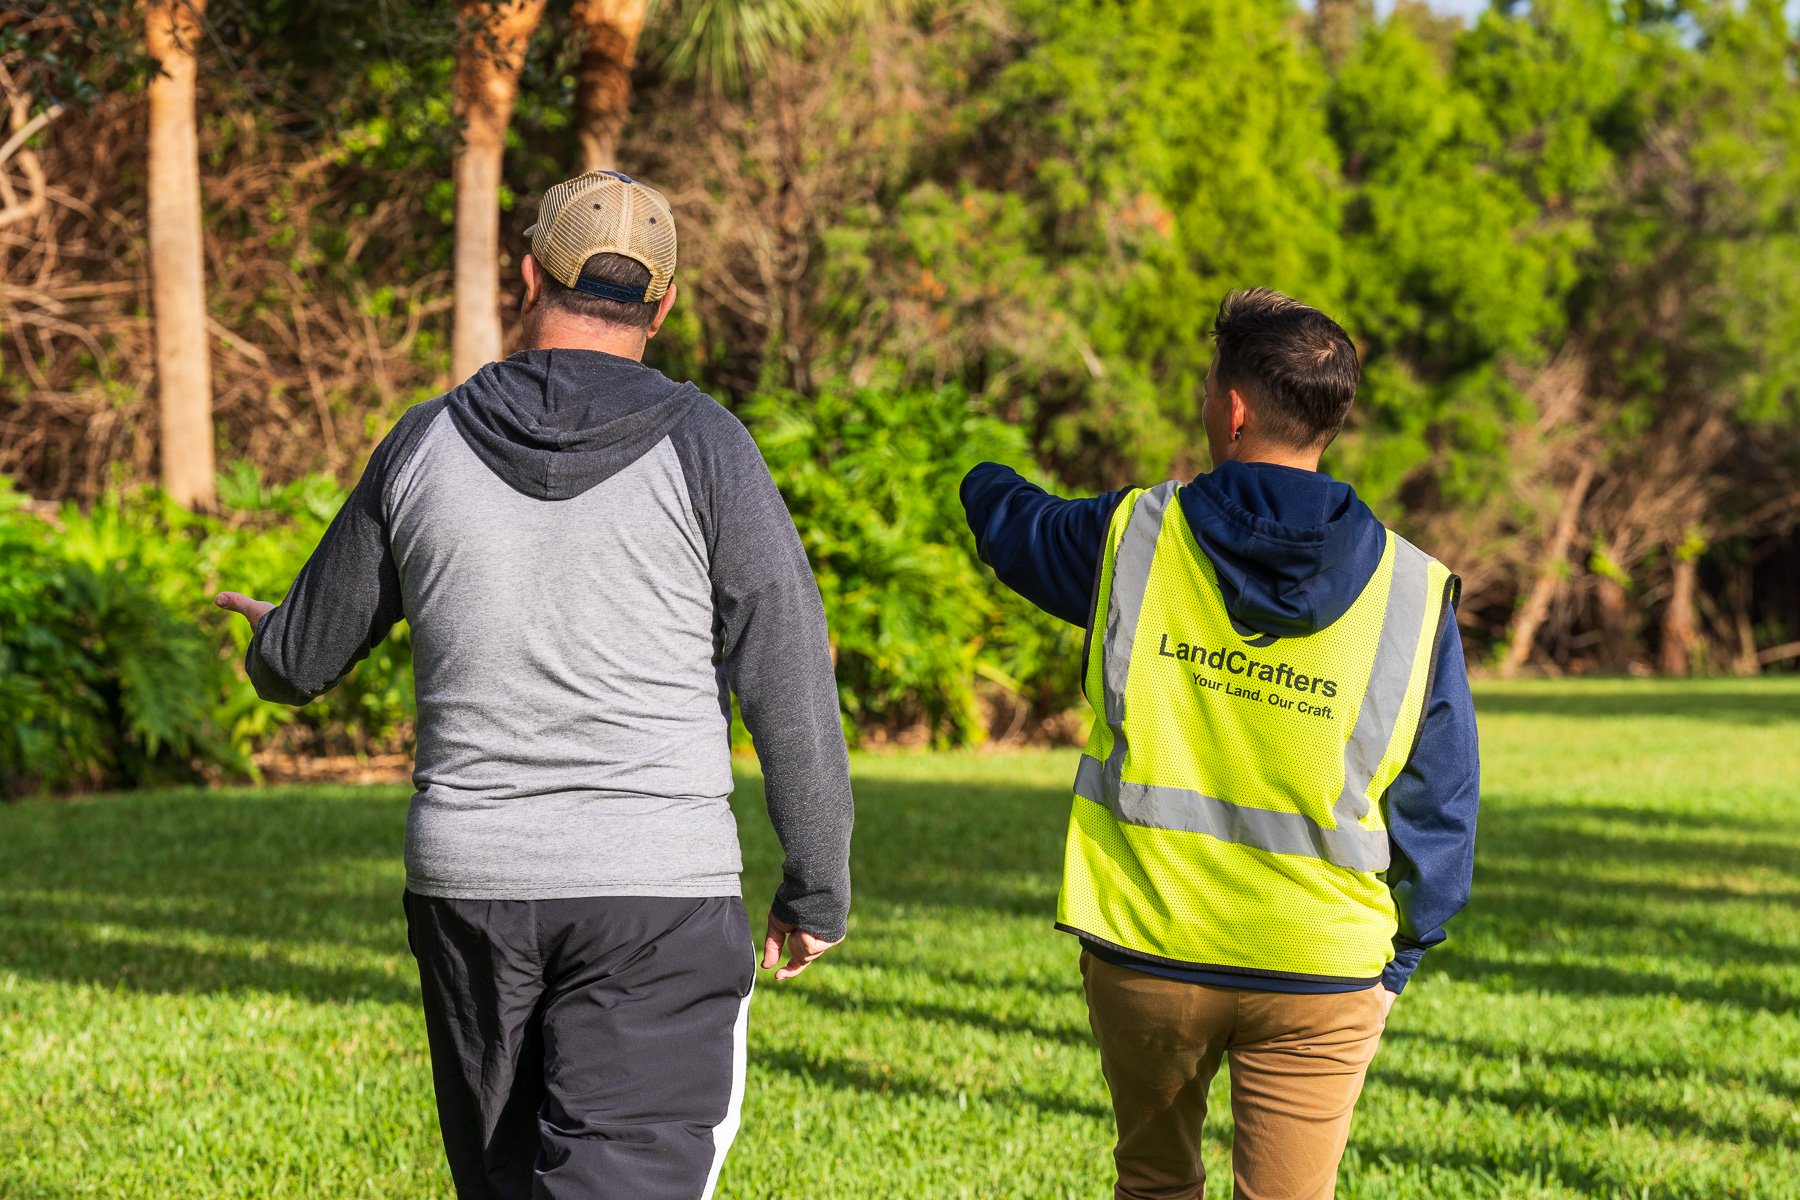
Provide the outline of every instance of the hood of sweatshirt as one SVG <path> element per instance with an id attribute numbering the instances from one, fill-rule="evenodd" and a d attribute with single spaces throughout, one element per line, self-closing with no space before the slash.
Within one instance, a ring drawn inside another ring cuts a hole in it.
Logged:
<path id="1" fill-rule="evenodd" d="M 1305 636 L 1329 625 L 1343 615 L 1368 583 L 1385 549 L 1386 530 L 1350 486 L 1321 473 L 1271 464 L 1226 462 L 1180 489 L 1178 498 L 1199 545 L 1215 566 L 1227 611 L 1242 632 L 1278 636 Z"/>
<path id="2" fill-rule="evenodd" d="M 690 383 L 677 383 L 637 361 L 589 349 L 529 350 L 487 365 L 447 395 L 447 406 L 460 433 L 480 459 L 513 489 L 539 500 L 566 500 L 582 494 L 638 460 L 670 433 L 703 394 Z"/>

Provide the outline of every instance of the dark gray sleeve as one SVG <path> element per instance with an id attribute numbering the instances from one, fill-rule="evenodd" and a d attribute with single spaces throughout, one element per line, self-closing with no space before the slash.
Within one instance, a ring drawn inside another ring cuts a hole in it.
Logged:
<path id="1" fill-rule="evenodd" d="M 752 438 L 736 418 L 707 398 L 672 434 L 706 543 L 724 668 L 763 767 L 768 814 L 785 852 L 784 876 L 771 909 L 777 917 L 819 937 L 835 940 L 844 935 L 850 900 L 849 851 L 854 805 L 824 613 L 817 585 L 790 515 Z"/>
<path id="2" fill-rule="evenodd" d="M 246 652 L 245 669 L 260 698 L 292 705 L 304 705 L 332 687 L 386 637 L 403 615 L 399 582 L 389 543 L 384 497 L 388 481 L 408 457 L 444 402 L 436 399 L 409 410 L 373 453 L 364 473 L 283 599 L 262 621 Z"/>

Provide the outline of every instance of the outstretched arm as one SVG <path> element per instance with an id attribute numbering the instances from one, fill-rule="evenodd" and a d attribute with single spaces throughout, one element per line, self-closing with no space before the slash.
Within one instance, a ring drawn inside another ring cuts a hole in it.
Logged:
<path id="1" fill-rule="evenodd" d="M 959 490 L 979 554 L 1003 583 L 1043 610 L 1076 626 L 1087 626 L 1098 567 L 1111 516 L 1125 491 L 1109 492 L 1093 498 L 1071 500 L 1053 496 L 1022 478 L 1013 468 L 985 461 L 969 471 Z"/>

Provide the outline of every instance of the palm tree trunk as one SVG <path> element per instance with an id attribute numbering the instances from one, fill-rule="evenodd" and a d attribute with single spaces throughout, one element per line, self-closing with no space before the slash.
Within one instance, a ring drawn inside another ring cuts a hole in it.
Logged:
<path id="1" fill-rule="evenodd" d="M 155 0 L 147 7 L 146 50 L 162 69 L 149 85 L 148 195 L 148 241 L 153 290 L 154 342 L 159 401 L 161 480 L 170 497 L 188 508 L 210 508 L 214 502 L 214 436 L 210 371 L 210 341 L 207 328 L 195 107 L 197 49 L 205 0 Z"/>
<path id="2" fill-rule="evenodd" d="M 635 61 L 635 52 L 646 18 L 647 0 L 577 0 L 572 15 L 575 31 L 583 46 L 577 70 L 577 130 L 584 170 L 616 170 L 618 140 L 629 114 L 632 69 Z"/>
<path id="3" fill-rule="evenodd" d="M 453 79 L 455 109 L 463 124 L 462 142 L 454 166 L 455 208 L 454 300 L 451 383 L 459 383 L 502 354 L 499 302 L 499 204 L 504 144 L 528 42 L 543 14 L 546 0 L 460 0 L 458 8 L 467 26 L 458 47 Z"/>

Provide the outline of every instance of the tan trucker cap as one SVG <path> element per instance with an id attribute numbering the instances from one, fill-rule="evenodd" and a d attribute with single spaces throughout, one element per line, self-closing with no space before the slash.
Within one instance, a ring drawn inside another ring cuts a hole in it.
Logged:
<path id="1" fill-rule="evenodd" d="M 627 302 L 656 302 L 666 294 L 677 264 L 677 238 L 672 210 L 661 193 L 618 172 L 595 170 L 552 187 L 543 196 L 537 222 L 526 230 L 534 255 L 551 277 L 568 287 L 584 293 Z M 617 254 L 641 262 L 651 273 L 650 283 L 641 296 L 617 283 L 580 277 L 588 257 L 603 253 Z"/>

